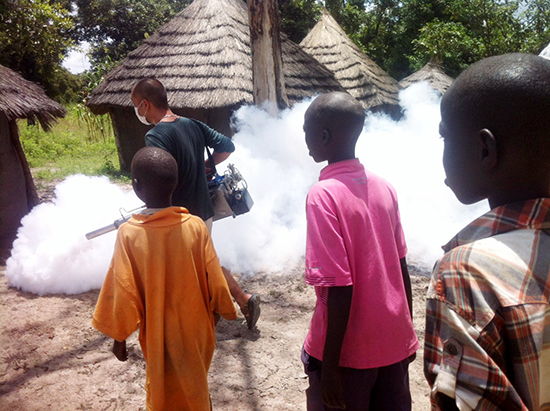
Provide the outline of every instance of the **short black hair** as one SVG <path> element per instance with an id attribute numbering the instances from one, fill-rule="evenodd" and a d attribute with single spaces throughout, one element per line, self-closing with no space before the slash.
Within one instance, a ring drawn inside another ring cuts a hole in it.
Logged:
<path id="1" fill-rule="evenodd" d="M 171 154 L 164 150 L 157 147 L 144 147 L 135 154 L 132 161 L 131 166 L 132 177 L 140 182 L 143 189 L 149 198 L 162 198 L 167 196 L 170 198 L 178 182 L 178 169 L 176 161 Z"/>
<path id="2" fill-rule="evenodd" d="M 546 153 L 550 148 L 550 76 L 550 61 L 539 56 L 520 53 L 515 53 L 491 57 L 476 62 L 459 75 L 443 97 L 442 108 L 449 111 L 455 120 L 471 131 L 477 131 L 485 128 L 490 130 L 497 140 L 505 141 L 521 151 L 530 155 L 541 150 Z"/>
<path id="3" fill-rule="evenodd" d="M 168 110 L 169 107 L 167 98 L 167 94 L 166 90 L 164 86 L 159 80 L 153 78 L 141 79 L 134 87 L 133 90 L 133 94 L 138 96 L 149 101 L 156 107 L 162 109 Z"/>
<path id="4" fill-rule="evenodd" d="M 333 134 L 337 132 L 340 133 L 354 143 L 361 133 L 364 125 L 365 117 L 365 110 L 359 101 L 349 94 L 344 92 L 332 92 L 317 97 L 312 104 L 312 109 L 309 114 L 310 120 L 316 123 L 316 127 L 329 130 Z"/>

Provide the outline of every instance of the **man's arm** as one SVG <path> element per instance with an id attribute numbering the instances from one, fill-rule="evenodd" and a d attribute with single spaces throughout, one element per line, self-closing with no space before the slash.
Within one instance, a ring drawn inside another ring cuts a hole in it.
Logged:
<path id="1" fill-rule="evenodd" d="M 216 165 L 226 160 L 231 154 L 231 152 L 213 152 L 212 155 L 215 165 Z"/>
<path id="2" fill-rule="evenodd" d="M 226 160 L 231 154 L 231 152 L 215 152 L 215 150 L 212 154 L 212 158 L 214 162 L 214 166 Z M 205 161 L 205 167 L 206 173 L 210 173 L 211 169 L 210 160 L 208 157 Z"/>
<path id="3" fill-rule="evenodd" d="M 225 152 L 230 153 L 234 151 L 235 147 L 233 142 L 230 138 L 219 132 L 213 129 L 207 125 L 197 120 L 193 120 L 202 130 L 205 146 L 212 148 L 214 152 L 223 153 Z"/>
<path id="4" fill-rule="evenodd" d="M 342 345 L 349 318 L 353 292 L 353 286 L 345 286 L 343 287 L 330 287 L 328 291 L 328 319 L 327 332 L 323 356 L 322 366 L 321 389 L 324 404 L 330 408 L 342 409 L 345 408 L 342 391 L 341 373 L 339 364 Z"/>

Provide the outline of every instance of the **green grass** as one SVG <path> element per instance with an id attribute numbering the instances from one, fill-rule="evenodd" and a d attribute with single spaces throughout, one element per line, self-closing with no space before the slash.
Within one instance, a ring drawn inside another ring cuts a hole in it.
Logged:
<path id="1" fill-rule="evenodd" d="M 132 181 L 129 176 L 120 172 L 119 163 L 115 139 L 107 117 L 101 117 L 97 120 L 85 112 L 83 116 L 82 106 L 67 106 L 68 112 L 67 116 L 54 125 L 50 131 L 46 132 L 37 126 L 28 126 L 26 119 L 18 122 L 22 146 L 34 176 L 38 183 L 42 181 L 49 182 L 79 173 L 90 176 L 107 175 L 110 179 L 125 183 Z"/>

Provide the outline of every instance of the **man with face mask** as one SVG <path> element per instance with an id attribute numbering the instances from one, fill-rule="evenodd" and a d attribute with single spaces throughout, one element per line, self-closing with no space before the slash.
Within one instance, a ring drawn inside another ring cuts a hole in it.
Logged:
<path id="1" fill-rule="evenodd" d="M 172 205 L 186 207 L 190 213 L 201 217 L 211 231 L 214 211 L 208 188 L 206 177 L 206 169 L 209 165 L 204 158 L 205 147 L 213 148 L 212 159 L 216 165 L 228 158 L 235 148 L 232 140 L 199 121 L 176 115 L 169 109 L 166 90 L 162 83 L 155 79 L 143 79 L 134 86 L 131 96 L 136 115 L 141 122 L 147 125 L 155 125 L 145 136 L 146 145 L 158 147 L 167 151 L 175 158 L 178 166 L 178 184 L 172 196 Z M 260 300 L 258 295 L 245 293 L 240 287 L 227 269 L 222 267 L 227 282 L 232 295 L 240 307 L 246 319 L 249 330 L 253 328 L 260 315 Z"/>

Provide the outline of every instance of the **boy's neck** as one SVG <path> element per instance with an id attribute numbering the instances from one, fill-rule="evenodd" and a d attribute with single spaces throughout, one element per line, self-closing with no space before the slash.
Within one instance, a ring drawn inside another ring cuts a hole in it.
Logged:
<path id="1" fill-rule="evenodd" d="M 172 206 L 171 201 L 152 201 L 146 203 L 146 207 L 152 209 L 160 209 L 170 207 Z"/>
<path id="2" fill-rule="evenodd" d="M 546 191 L 532 191 L 526 190 L 525 192 L 509 195 L 508 193 L 498 196 L 496 195 L 488 198 L 489 205 L 491 209 L 508 204 L 525 201 L 531 200 L 539 198 L 550 198 L 550 192 Z"/>
<path id="3" fill-rule="evenodd" d="M 541 198 L 550 198 L 550 173 L 547 167 L 542 167 L 538 169 L 532 169 L 528 168 L 522 169 L 516 168 L 511 175 L 503 175 L 496 181 L 493 187 L 493 192 L 487 196 L 491 209 L 507 204 Z"/>
<path id="4" fill-rule="evenodd" d="M 349 154 L 336 155 L 327 160 L 329 165 L 334 163 L 339 162 L 350 160 L 354 160 L 356 158 L 354 153 L 351 154 L 347 153 Z"/>

